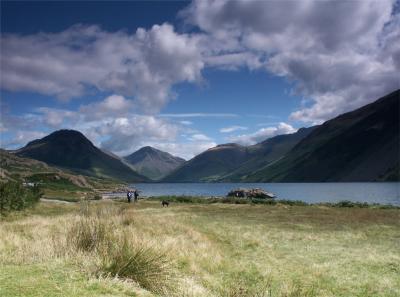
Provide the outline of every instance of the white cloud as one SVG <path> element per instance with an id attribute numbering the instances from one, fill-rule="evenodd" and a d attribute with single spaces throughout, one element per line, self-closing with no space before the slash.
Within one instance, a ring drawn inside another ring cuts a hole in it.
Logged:
<path id="1" fill-rule="evenodd" d="M 188 125 L 192 125 L 193 123 L 193 122 L 185 120 L 181 120 L 183 121 L 179 121 L 180 124 L 188 126 Z"/>
<path id="2" fill-rule="evenodd" d="M 207 136 L 203 134 L 193 134 L 189 136 L 188 139 L 192 141 L 211 141 L 212 139 Z"/>
<path id="3" fill-rule="evenodd" d="M 225 127 L 220 129 L 219 131 L 222 133 L 229 133 L 242 130 L 247 130 L 248 128 L 246 127 L 234 125 L 234 126 Z"/>
<path id="4" fill-rule="evenodd" d="M 174 118 L 190 118 L 203 117 L 222 118 L 227 118 L 238 117 L 238 115 L 237 114 L 229 113 L 165 113 L 167 114 L 162 114 L 158 115 L 161 117 Z"/>
<path id="5" fill-rule="evenodd" d="M 6 34 L 1 37 L 2 50 L 1 61 L 2 72 L 1 83 L 2 88 L 13 91 L 31 91 L 66 99 L 84 95 L 94 87 L 100 90 L 111 91 L 118 95 L 133 97 L 138 101 L 140 107 L 147 112 L 156 112 L 175 96 L 171 92 L 171 86 L 176 83 L 185 82 L 201 82 L 201 71 L 204 65 L 198 48 L 196 39 L 187 34 L 177 34 L 170 24 L 154 25 L 150 30 L 139 28 L 134 35 L 123 31 L 113 32 L 102 31 L 98 26 L 89 26 L 77 25 L 58 33 L 41 33 L 23 36 L 14 34 Z"/>
<path id="6" fill-rule="evenodd" d="M 312 100 L 311 106 L 302 107 L 291 115 L 291 119 L 308 122 L 319 122 L 330 118 L 340 113 L 362 106 L 399 87 L 398 75 L 400 68 L 400 11 L 394 12 L 394 1 L 306 1 L 228 1 L 198 0 L 192 2 L 181 14 L 187 22 L 199 27 L 203 32 L 200 39 L 203 46 L 203 55 L 208 66 L 220 67 L 224 69 L 236 69 L 242 65 L 251 69 L 263 69 L 276 75 L 286 78 L 295 85 L 294 91 Z"/>
<path id="7" fill-rule="evenodd" d="M 210 148 L 214 147 L 218 144 L 212 141 L 194 141 L 192 142 L 175 142 L 169 143 L 167 142 L 155 144 L 151 144 L 158 149 L 169 152 L 173 155 L 182 157 L 186 160 L 188 160 Z"/>
<path id="8" fill-rule="evenodd" d="M 188 123 L 175 122 L 169 119 L 155 116 L 131 113 L 122 109 L 132 106 L 130 101 L 122 97 L 117 97 L 113 95 L 106 98 L 100 102 L 82 106 L 76 111 L 43 107 L 35 109 L 33 114 L 24 114 L 20 116 L 12 116 L 3 108 L 0 124 L 1 129 L 10 133 L 11 138 L 7 137 L 0 145 L 5 148 L 18 148 L 26 145 L 28 141 L 43 137 L 47 134 L 36 130 L 51 131 L 58 129 L 70 129 L 79 130 L 97 146 L 121 156 L 127 155 L 144 146 L 149 145 L 166 151 L 174 155 L 188 159 L 208 148 L 217 145 L 211 138 L 197 130 L 188 127 Z"/>
<path id="9" fill-rule="evenodd" d="M 277 125 L 278 126 L 272 127 L 266 127 L 262 128 L 255 132 L 250 134 L 245 134 L 234 136 L 227 137 L 230 142 L 238 143 L 244 145 L 250 145 L 258 143 L 267 139 L 278 135 L 294 133 L 298 130 L 286 123 L 282 122 Z"/>
<path id="10" fill-rule="evenodd" d="M 129 100 L 122 96 L 117 95 L 113 95 L 109 96 L 102 101 L 81 106 L 80 109 L 80 113 L 84 115 L 86 119 L 91 120 L 98 119 L 102 119 L 110 117 L 119 117 L 124 116 L 132 112 L 133 106 L 133 101 Z"/>
<path id="11" fill-rule="evenodd" d="M 16 131 L 13 138 L 9 140 L 4 141 L 2 144 L 3 147 L 16 148 L 18 148 L 24 145 L 33 140 L 44 137 L 46 133 L 39 131 L 32 131 L 26 130 L 28 131 L 23 131 L 19 130 L 21 131 Z"/>

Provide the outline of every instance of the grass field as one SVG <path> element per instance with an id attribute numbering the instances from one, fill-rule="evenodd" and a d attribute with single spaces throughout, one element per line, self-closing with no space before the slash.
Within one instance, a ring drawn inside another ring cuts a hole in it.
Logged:
<path id="1" fill-rule="evenodd" d="M 137 204 L 111 201 L 95 201 L 88 203 L 73 203 L 69 204 L 41 203 L 34 209 L 9 215 L 0 222 L 0 296 L 231 296 L 400 296 L 400 209 L 351 208 L 340 208 L 321 206 L 300 206 L 278 205 L 173 203 L 167 208 L 162 208 L 158 201 L 141 201 Z"/>

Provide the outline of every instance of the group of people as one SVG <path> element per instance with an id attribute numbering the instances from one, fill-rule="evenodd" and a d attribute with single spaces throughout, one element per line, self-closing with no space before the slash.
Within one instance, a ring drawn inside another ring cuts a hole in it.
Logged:
<path id="1" fill-rule="evenodd" d="M 133 196 L 134 200 L 135 203 L 136 201 L 137 203 L 138 199 L 139 194 L 137 190 L 133 191 L 133 192 L 129 190 L 127 191 L 127 195 L 128 203 L 130 203 Z"/>

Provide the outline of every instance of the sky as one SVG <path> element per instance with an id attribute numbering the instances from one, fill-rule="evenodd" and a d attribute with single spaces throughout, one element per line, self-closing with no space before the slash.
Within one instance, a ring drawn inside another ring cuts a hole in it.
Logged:
<path id="1" fill-rule="evenodd" d="M 81 131 L 97 146 L 121 156 L 127 155 L 144 146 L 149 145 L 187 159 L 209 148 L 222 143 L 234 142 L 244 145 L 251 145 L 276 135 L 294 133 L 300 128 L 319 124 L 338 115 L 362 106 L 400 87 L 400 2 L 390 0 L 340 1 L 231 1 L 200 0 L 191 2 L 153 1 L 99 1 L 72 2 L 1 1 L 0 104 L 0 148 L 17 149 L 58 129 L 73 129 Z"/>

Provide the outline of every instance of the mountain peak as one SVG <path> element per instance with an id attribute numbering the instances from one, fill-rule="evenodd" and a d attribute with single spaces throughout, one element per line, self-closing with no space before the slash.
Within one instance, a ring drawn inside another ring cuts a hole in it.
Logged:
<path id="1" fill-rule="evenodd" d="M 183 159 L 157 149 L 150 146 L 146 146 L 141 148 L 135 152 L 123 158 L 129 163 L 135 170 L 144 175 L 150 178 L 155 179 L 159 179 L 178 167 L 186 161 Z"/>
<path id="2" fill-rule="evenodd" d="M 17 156 L 26 157 L 42 161 L 48 164 L 69 169 L 76 172 L 91 175 L 102 177 L 109 177 L 132 182 L 135 181 L 146 181 L 146 178 L 138 174 L 127 165 L 123 163 L 120 159 L 105 153 L 97 147 L 79 131 L 63 129 L 54 132 L 43 138 L 29 142 L 26 146 L 16 151 Z"/>
<path id="3" fill-rule="evenodd" d="M 51 141 L 72 142 L 76 143 L 77 141 L 85 143 L 93 146 L 92 142 L 88 139 L 80 132 L 75 130 L 66 129 L 63 129 L 55 131 L 41 139 L 37 139 L 32 141 L 27 144 L 27 146 L 29 146 L 48 141 Z"/>

